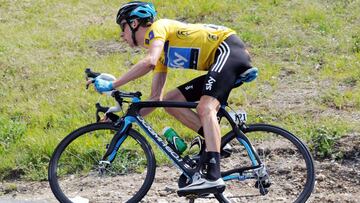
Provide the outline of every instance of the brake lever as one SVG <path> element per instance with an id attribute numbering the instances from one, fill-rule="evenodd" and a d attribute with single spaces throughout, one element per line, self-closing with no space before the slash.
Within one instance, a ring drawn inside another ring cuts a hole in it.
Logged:
<path id="1" fill-rule="evenodd" d="M 91 68 L 86 68 L 85 71 L 86 78 L 87 82 L 86 85 L 86 89 L 88 89 L 91 83 L 94 83 L 96 77 L 100 75 L 101 75 L 101 73 L 95 72 L 92 71 Z"/>
<path id="2" fill-rule="evenodd" d="M 90 80 L 87 78 L 88 79 L 86 85 L 86 89 L 88 89 L 90 85 L 91 84 L 95 82 L 95 79 L 90 79 Z"/>

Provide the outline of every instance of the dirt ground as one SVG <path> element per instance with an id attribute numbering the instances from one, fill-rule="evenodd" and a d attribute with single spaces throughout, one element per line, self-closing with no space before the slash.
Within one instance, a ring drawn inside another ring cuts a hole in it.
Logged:
<path id="1" fill-rule="evenodd" d="M 316 182 L 315 189 L 308 202 L 360 202 L 358 198 L 360 197 L 360 172 L 359 168 L 360 164 L 360 156 L 359 151 L 360 142 L 359 135 L 355 135 L 344 138 L 340 147 L 346 148 L 346 159 L 340 162 L 327 160 L 315 161 L 316 171 Z M 11 182 L 5 182 L 1 183 L 0 190 L 4 195 L 0 197 L 0 202 L 16 202 L 13 200 L 22 200 L 19 202 L 28 202 L 28 201 L 41 203 L 46 202 L 57 202 L 51 191 L 47 182 L 33 182 L 13 181 Z M 144 199 L 144 202 L 157 202 L 161 203 L 172 202 L 186 202 L 186 198 L 179 198 L 176 193 L 177 187 L 177 177 L 180 173 L 174 168 L 165 166 L 163 167 L 157 168 L 156 178 L 150 191 Z M 206 199 L 198 199 L 194 202 L 200 202 L 204 203 L 217 201 L 214 199 L 208 198 Z M 131 184 L 126 182 L 122 184 Z M 275 198 L 274 202 L 277 202 Z"/>
<path id="2" fill-rule="evenodd" d="M 315 189 L 308 202 L 322 202 L 326 203 L 331 202 L 350 202 L 354 203 L 359 202 L 360 192 L 360 135 L 355 134 L 343 137 L 336 145 L 336 148 L 344 152 L 344 159 L 340 161 L 332 160 L 315 160 L 316 174 L 316 182 Z M 50 202 L 48 203 L 57 202 L 52 193 L 47 182 L 34 182 L 13 181 L 9 182 L 2 182 L 0 188 L 0 193 L 3 194 L 0 198 L 0 202 L 12 202 L 15 200 L 19 200 L 24 203 L 28 201 L 41 203 Z M 179 198 L 176 193 L 177 189 L 177 178 L 180 174 L 177 169 L 173 167 L 164 166 L 157 168 L 156 177 L 151 189 L 142 202 L 157 202 L 161 203 L 172 202 L 187 202 L 186 198 Z M 210 198 L 198 199 L 194 202 L 204 203 L 213 202 L 217 200 Z M 122 185 L 129 185 L 132 183 L 123 182 Z M 270 202 L 277 202 L 278 198 Z"/>

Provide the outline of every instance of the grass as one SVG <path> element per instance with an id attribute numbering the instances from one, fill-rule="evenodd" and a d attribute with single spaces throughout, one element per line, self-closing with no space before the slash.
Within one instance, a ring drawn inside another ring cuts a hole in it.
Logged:
<path id="1" fill-rule="evenodd" d="M 124 73 L 145 54 L 143 50 L 132 50 L 119 40 L 119 30 L 114 21 L 118 7 L 126 1 L 95 0 L 83 1 L 74 0 L 32 1 L 20 1 L 0 0 L 0 96 L 1 100 L 0 109 L 0 179 L 15 177 L 37 180 L 46 178 L 46 169 L 50 155 L 59 141 L 74 129 L 94 121 L 94 105 L 98 98 L 97 94 L 92 90 L 85 91 L 83 71 L 87 67 L 91 67 L 95 70 L 114 74 L 118 76 Z M 358 120 L 346 119 L 334 119 L 332 115 L 317 113 L 329 109 L 339 113 L 360 112 L 360 36 L 360 2 L 356 1 L 299 0 L 295 1 L 279 0 L 227 0 L 222 2 L 213 0 L 200 0 L 195 3 L 187 1 L 153 1 L 161 18 L 171 18 L 191 22 L 220 24 L 234 28 L 248 47 L 252 55 L 254 65 L 260 68 L 260 76 L 256 81 L 234 91 L 229 101 L 232 105 L 244 107 L 248 111 L 250 122 L 262 122 L 278 124 L 308 140 L 323 132 L 333 137 L 345 135 L 350 132 L 359 132 Z M 304 88 L 297 86 L 297 81 L 317 81 L 321 85 L 317 98 L 308 101 L 304 109 L 311 107 L 311 111 L 300 114 L 296 111 L 276 108 L 265 108 L 261 101 L 270 100 L 284 81 L 292 85 L 291 88 Z M 161 110 L 146 118 L 160 132 L 165 124 L 173 127 L 189 141 L 194 133 L 184 128 Z M 177 74 L 179 71 L 170 71 L 165 90 L 169 90 L 191 79 L 201 73 Z M 122 87 L 125 90 L 142 90 L 145 99 L 149 94 L 151 74 Z M 111 99 L 102 99 L 104 103 L 111 104 Z M 160 155 L 158 164 L 166 159 Z"/>

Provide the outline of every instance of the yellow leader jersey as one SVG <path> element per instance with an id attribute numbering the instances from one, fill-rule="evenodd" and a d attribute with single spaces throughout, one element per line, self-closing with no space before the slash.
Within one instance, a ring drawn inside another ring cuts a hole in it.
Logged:
<path id="1" fill-rule="evenodd" d="M 150 46 L 154 40 L 160 40 L 164 42 L 164 49 L 156 66 L 153 72 L 167 72 L 167 67 L 172 68 L 180 68 L 202 70 L 208 70 L 214 62 L 215 53 L 221 42 L 231 35 L 236 33 L 235 31 L 226 27 L 208 24 L 188 24 L 174 20 L 164 19 L 160 19 L 153 23 L 146 32 L 145 37 L 145 46 Z"/>

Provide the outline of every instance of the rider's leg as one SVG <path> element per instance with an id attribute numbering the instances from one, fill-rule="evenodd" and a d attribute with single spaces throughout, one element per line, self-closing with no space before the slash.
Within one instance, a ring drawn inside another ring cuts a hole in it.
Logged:
<path id="1" fill-rule="evenodd" d="M 199 116 L 195 112 L 190 109 L 186 108 L 165 108 L 166 112 L 173 116 L 183 124 L 196 132 L 201 128 L 201 124 Z M 175 89 L 166 94 L 163 100 L 168 101 L 187 101 L 186 99 L 180 91 L 178 88 Z"/>
<path id="2" fill-rule="evenodd" d="M 203 95 L 205 96 L 202 96 L 199 103 L 197 107 L 197 111 L 201 121 L 202 126 L 206 126 L 204 128 L 205 140 L 207 148 L 208 151 L 219 152 L 220 152 L 221 139 L 220 126 L 217 119 L 217 112 L 220 106 L 220 105 L 219 101 L 215 98 L 207 95 Z"/>
<path id="3" fill-rule="evenodd" d="M 207 179 L 212 180 L 217 180 L 221 178 L 220 167 L 220 155 L 221 137 L 220 126 L 217 119 L 217 112 L 220 107 L 220 102 L 215 98 L 211 96 L 205 95 L 201 97 L 201 98 L 199 103 L 197 107 L 197 111 L 201 121 L 202 126 L 204 126 L 204 130 L 207 153 L 207 160 L 208 164 Z"/>
<path id="4" fill-rule="evenodd" d="M 218 191 L 225 188 L 224 182 L 220 176 L 220 145 L 221 141 L 220 132 L 220 127 L 218 123 L 216 114 L 220 104 L 225 104 L 238 76 L 239 75 L 251 67 L 249 54 L 245 50 L 243 42 L 233 34 L 223 41 L 216 52 L 214 63 L 210 68 L 208 72 L 203 79 L 200 102 L 197 109 L 204 131 L 207 150 L 206 162 L 208 167 L 207 175 L 206 179 L 200 178 L 184 188 L 179 189 L 179 192 L 190 193 L 195 193 L 199 191 L 206 191 L 214 188 Z M 182 89 L 180 89 L 186 97 L 186 92 Z M 184 88 L 192 89 L 192 85 Z"/>
<path id="5" fill-rule="evenodd" d="M 217 112 L 220 106 L 220 102 L 215 98 L 211 96 L 205 95 L 200 98 L 200 101 L 197 107 L 197 111 L 201 121 L 201 123 L 204 127 L 205 139 L 207 152 L 206 153 L 207 171 L 207 175 L 206 179 L 202 178 L 196 180 L 191 184 L 185 187 L 179 189 L 179 193 L 197 193 L 208 192 L 213 193 L 222 192 L 225 187 L 225 183 L 221 177 L 220 168 L 220 148 L 221 140 L 220 127 L 217 118 Z"/>

